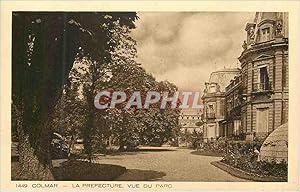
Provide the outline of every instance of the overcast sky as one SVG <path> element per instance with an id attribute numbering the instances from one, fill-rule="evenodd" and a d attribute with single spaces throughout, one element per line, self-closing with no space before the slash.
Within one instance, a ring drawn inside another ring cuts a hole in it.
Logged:
<path id="1" fill-rule="evenodd" d="M 168 80 L 178 86 L 181 91 L 185 90 L 196 91 L 203 91 L 205 81 L 208 81 L 211 72 L 218 69 L 233 67 L 237 67 L 237 58 L 240 54 L 242 50 L 241 46 L 246 36 L 245 27 L 247 22 L 254 20 L 255 13 L 236 13 L 182 12 L 142 12 L 137 14 L 140 18 L 136 23 L 137 27 L 133 32 L 133 37 L 137 40 L 138 60 L 147 71 L 155 76 L 157 80 Z"/>

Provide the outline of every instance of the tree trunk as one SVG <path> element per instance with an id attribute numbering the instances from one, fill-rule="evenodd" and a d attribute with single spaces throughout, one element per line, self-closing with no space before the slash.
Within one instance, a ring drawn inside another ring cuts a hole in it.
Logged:
<path id="1" fill-rule="evenodd" d="M 108 146 L 111 151 L 112 148 L 112 144 L 113 136 L 111 134 L 108 139 Z"/>
<path id="2" fill-rule="evenodd" d="M 70 152 L 71 153 L 73 153 L 75 149 L 75 140 L 76 142 L 75 137 L 76 136 L 72 135 L 71 138 L 69 146 Z"/>
<path id="3" fill-rule="evenodd" d="M 123 143 L 120 143 L 119 149 L 118 150 L 122 152 L 123 151 L 125 151 L 125 147 Z"/>
<path id="4" fill-rule="evenodd" d="M 89 162 L 92 162 L 93 150 L 93 143 L 92 139 L 94 128 L 93 129 L 94 123 L 94 112 L 91 110 L 90 110 L 88 115 L 86 127 L 84 131 L 83 137 L 84 151 L 88 158 Z"/>
<path id="5" fill-rule="evenodd" d="M 121 151 L 125 151 L 125 144 L 123 136 L 120 136 L 119 141 L 119 149 L 117 150 Z"/>
<path id="6" fill-rule="evenodd" d="M 27 136 L 22 129 L 19 129 L 19 154 L 20 172 L 19 179 L 22 180 L 54 180 L 54 178 L 51 172 L 52 165 L 51 162 L 51 158 L 49 164 L 42 164 L 39 160 L 37 156 L 34 152 L 34 149 L 31 147 L 28 134 Z"/>

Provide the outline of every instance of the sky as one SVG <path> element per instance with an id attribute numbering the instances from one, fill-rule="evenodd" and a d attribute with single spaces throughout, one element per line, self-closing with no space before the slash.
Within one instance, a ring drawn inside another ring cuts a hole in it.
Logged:
<path id="1" fill-rule="evenodd" d="M 177 85 L 180 91 L 203 91 L 205 82 L 209 80 L 210 73 L 219 69 L 236 67 L 240 66 L 237 59 L 240 55 L 242 50 L 242 44 L 246 37 L 245 27 L 247 22 L 252 22 L 256 13 L 245 12 L 243 13 L 233 12 L 141 12 L 137 14 L 140 18 L 136 23 L 137 28 L 132 31 L 132 36 L 137 42 L 138 55 L 137 60 L 141 65 L 159 81 L 167 80 Z"/>

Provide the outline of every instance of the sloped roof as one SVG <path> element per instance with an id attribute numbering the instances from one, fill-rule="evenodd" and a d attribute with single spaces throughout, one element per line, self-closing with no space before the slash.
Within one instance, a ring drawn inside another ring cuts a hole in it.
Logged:
<path id="1" fill-rule="evenodd" d="M 288 13 L 286 12 L 257 12 L 254 19 L 254 23 L 256 24 L 255 30 L 256 36 L 258 31 L 259 25 L 259 24 L 266 20 L 270 20 L 274 21 L 278 20 L 282 20 L 282 35 L 287 38 L 288 36 Z"/>
<path id="2" fill-rule="evenodd" d="M 257 23 L 261 21 L 268 20 L 276 20 L 276 14 L 278 13 L 274 12 L 257 12 L 255 16 L 254 22 Z"/>
<path id="3" fill-rule="evenodd" d="M 209 83 L 216 83 L 220 86 L 220 90 L 221 92 L 225 92 L 225 89 L 228 84 L 229 86 L 230 80 L 234 79 L 235 76 L 239 74 L 240 70 L 237 68 L 228 68 L 230 69 L 225 69 L 216 71 L 211 73 L 209 80 Z"/>

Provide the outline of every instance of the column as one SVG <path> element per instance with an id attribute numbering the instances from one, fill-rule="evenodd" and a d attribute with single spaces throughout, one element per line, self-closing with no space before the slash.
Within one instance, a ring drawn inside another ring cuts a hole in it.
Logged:
<path id="1" fill-rule="evenodd" d="M 275 55 L 275 75 L 274 80 L 275 84 L 274 95 L 274 109 L 275 113 L 274 118 L 274 129 L 275 129 L 282 124 L 282 101 L 283 97 L 282 93 L 283 89 L 282 85 L 283 69 L 283 54 L 282 50 L 276 50 Z"/>
<path id="2" fill-rule="evenodd" d="M 252 114 L 251 101 L 251 97 L 253 82 L 253 71 L 252 64 L 251 62 L 247 64 L 247 102 L 246 119 L 246 133 L 251 133 L 252 131 Z"/>

